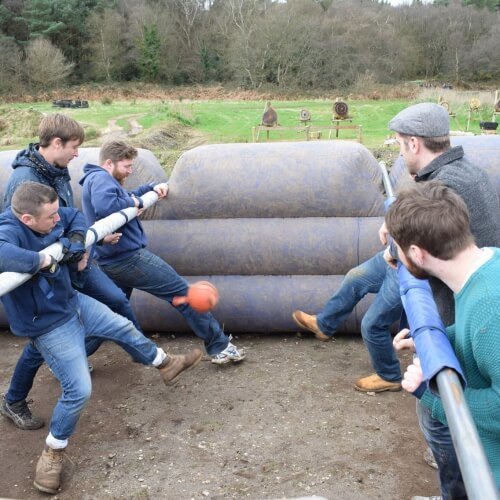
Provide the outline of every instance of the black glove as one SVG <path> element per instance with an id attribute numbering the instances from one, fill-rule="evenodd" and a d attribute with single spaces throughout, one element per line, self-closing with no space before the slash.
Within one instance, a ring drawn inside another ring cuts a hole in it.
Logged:
<path id="1" fill-rule="evenodd" d="M 75 232 L 70 234 L 69 238 L 64 237 L 59 239 L 59 241 L 63 246 L 62 253 L 63 251 L 63 257 L 61 262 L 66 263 L 76 263 L 80 261 L 83 257 L 86 251 L 85 244 L 85 239 L 83 234 L 79 232 Z"/>

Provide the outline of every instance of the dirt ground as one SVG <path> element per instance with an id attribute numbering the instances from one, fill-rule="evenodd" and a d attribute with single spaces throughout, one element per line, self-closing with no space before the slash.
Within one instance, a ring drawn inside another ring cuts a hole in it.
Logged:
<path id="1" fill-rule="evenodd" d="M 93 394 L 68 449 L 62 491 L 54 498 L 67 499 L 161 499 L 232 498 L 275 499 L 317 495 L 330 499 L 410 499 L 413 494 L 438 494 L 436 473 L 423 462 L 424 443 L 417 426 L 414 398 L 405 393 L 362 394 L 353 390 L 353 380 L 371 372 L 366 351 L 359 336 L 344 336 L 324 345 L 307 335 L 244 335 L 236 338 L 237 345 L 246 349 L 248 357 L 242 364 L 223 367 L 215 366 L 207 360 L 183 376 L 174 387 L 165 387 L 155 369 L 131 363 L 126 354 L 114 345 L 105 345 L 93 357 Z M 0 463 L 0 497 L 19 499 L 48 498 L 32 487 L 35 464 L 42 449 L 47 427 L 34 431 L 20 431 L 7 419 L 0 417 L 2 459 Z M 59 393 L 58 383 L 44 365 L 39 373 L 32 394 L 34 411 L 48 420 Z M 24 343 L 6 331 L 0 336 L 0 391 L 5 392 L 15 363 Z M 194 336 L 153 336 L 154 340 L 172 353 L 179 353 L 201 344 Z M 407 355 L 401 359 L 404 366 L 410 362 Z"/>

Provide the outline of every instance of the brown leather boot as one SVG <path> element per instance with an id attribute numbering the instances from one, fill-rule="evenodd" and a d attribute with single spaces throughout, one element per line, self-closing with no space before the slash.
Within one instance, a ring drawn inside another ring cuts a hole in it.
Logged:
<path id="1" fill-rule="evenodd" d="M 56 494 L 60 486 L 63 460 L 63 456 L 65 449 L 54 450 L 46 445 L 37 463 L 34 482 L 34 486 L 40 491 L 51 494 Z"/>
<path id="2" fill-rule="evenodd" d="M 375 393 L 387 391 L 394 392 L 400 391 L 402 387 L 400 382 L 396 382 L 386 381 L 376 374 L 372 374 L 372 375 L 358 379 L 355 384 L 355 389 L 362 392 L 375 392 Z"/>
<path id="3" fill-rule="evenodd" d="M 330 341 L 332 337 L 325 334 L 320 330 L 317 324 L 317 320 L 315 315 L 308 315 L 302 311 L 298 310 L 293 312 L 292 317 L 297 325 L 301 327 L 314 333 L 316 338 L 321 341 Z"/>
<path id="4" fill-rule="evenodd" d="M 196 348 L 184 355 L 178 355 L 168 354 L 165 360 L 158 368 L 166 385 L 170 385 L 174 384 L 182 372 L 188 369 L 195 367 L 200 361 L 203 354 L 201 350 Z"/>

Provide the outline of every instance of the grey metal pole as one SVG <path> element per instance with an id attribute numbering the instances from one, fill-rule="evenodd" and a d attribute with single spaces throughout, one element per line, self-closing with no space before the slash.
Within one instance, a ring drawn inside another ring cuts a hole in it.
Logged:
<path id="1" fill-rule="evenodd" d="M 444 368 L 436 377 L 437 386 L 442 402 L 462 475 L 469 500 L 499 500 L 498 490 L 485 454 L 475 425 L 466 402 L 460 381 L 454 370 Z"/>
<path id="2" fill-rule="evenodd" d="M 380 169 L 382 176 L 383 183 L 386 191 L 387 198 L 389 199 L 394 197 L 394 194 L 392 184 L 390 180 L 385 161 L 384 163 L 382 160 L 379 164 Z"/>

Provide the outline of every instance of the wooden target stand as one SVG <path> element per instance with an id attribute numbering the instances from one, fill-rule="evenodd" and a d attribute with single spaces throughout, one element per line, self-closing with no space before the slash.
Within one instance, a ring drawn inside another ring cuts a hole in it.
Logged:
<path id="1" fill-rule="evenodd" d="M 469 102 L 468 118 L 467 119 L 466 131 L 468 132 L 470 127 L 470 123 L 474 114 L 475 117 L 479 116 L 479 112 L 481 104 L 478 98 L 472 98 Z"/>
<path id="2" fill-rule="evenodd" d="M 348 116 L 348 109 L 347 104 L 337 101 L 334 105 L 333 110 L 334 114 L 331 122 L 331 126 L 326 126 L 312 125 L 312 117 L 310 112 L 306 109 L 301 109 L 299 117 L 300 126 L 282 126 L 278 124 L 277 113 L 271 108 L 271 103 L 267 102 L 261 125 L 252 127 L 252 139 L 254 143 L 260 141 L 261 136 L 261 132 L 265 132 L 266 141 L 269 141 L 271 132 L 278 133 L 283 137 L 283 132 L 295 131 L 299 134 L 303 134 L 306 141 L 322 139 L 326 131 L 328 133 L 328 139 L 331 139 L 333 131 L 335 131 L 335 138 L 339 138 L 339 130 L 357 130 L 357 141 L 362 143 L 362 125 L 347 125 L 344 123 L 352 123 L 352 118 Z"/>
<path id="3" fill-rule="evenodd" d="M 338 119 L 331 119 L 332 127 L 329 127 L 329 134 L 328 138 L 330 139 L 334 130 L 335 130 L 335 137 L 339 139 L 339 130 L 357 130 L 357 138 L 358 142 L 362 143 L 362 125 L 346 125 L 346 123 L 352 123 L 352 118 Z"/>
<path id="4" fill-rule="evenodd" d="M 265 132 L 266 141 L 270 141 L 270 133 L 282 133 L 288 131 L 295 131 L 299 134 L 304 134 L 304 139 L 307 141 L 321 139 L 326 131 L 328 134 L 328 139 L 332 138 L 333 131 L 335 131 L 335 138 L 339 138 L 339 131 L 344 130 L 353 130 L 357 131 L 357 142 L 362 143 L 362 125 L 345 125 L 345 120 L 339 121 L 339 123 L 332 121 L 332 126 L 318 126 L 308 125 L 292 127 L 276 126 L 270 127 L 261 125 L 252 127 L 252 136 L 253 142 L 259 142 L 261 139 L 261 133 Z"/>
<path id="5" fill-rule="evenodd" d="M 438 100 L 438 104 L 447 110 L 451 122 L 452 119 L 457 128 L 457 130 L 461 131 L 461 127 L 458 121 L 456 114 L 452 111 L 450 106 L 448 102 L 446 101 L 441 97 Z"/>
<path id="6" fill-rule="evenodd" d="M 348 105 L 344 102 L 337 98 L 333 106 L 333 117 L 331 121 L 332 125 L 329 134 L 328 138 L 330 139 L 332 135 L 333 130 L 335 130 L 335 137 L 338 138 L 340 130 L 357 130 L 357 138 L 358 142 L 362 143 L 362 129 L 361 125 L 352 125 L 353 118 L 349 116 Z M 346 123 L 352 124 L 347 126 Z"/>

